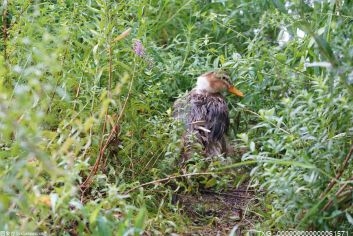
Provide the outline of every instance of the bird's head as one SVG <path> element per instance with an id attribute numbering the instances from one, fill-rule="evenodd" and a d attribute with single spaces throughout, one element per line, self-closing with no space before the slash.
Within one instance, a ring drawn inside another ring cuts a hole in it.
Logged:
<path id="1" fill-rule="evenodd" d="M 226 90 L 231 93 L 237 96 L 242 97 L 244 96 L 243 93 L 234 86 L 232 84 L 230 80 L 230 77 L 224 73 L 220 72 L 210 72 L 203 74 L 197 78 L 196 90 L 201 91 L 206 91 L 210 93 L 219 93 Z"/>

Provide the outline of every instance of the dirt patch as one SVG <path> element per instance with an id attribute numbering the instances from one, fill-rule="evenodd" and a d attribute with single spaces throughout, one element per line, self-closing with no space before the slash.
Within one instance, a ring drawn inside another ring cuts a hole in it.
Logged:
<path id="1" fill-rule="evenodd" d="M 216 192 L 208 190 L 204 190 L 196 195 L 189 195 L 179 194 L 177 197 L 180 205 L 184 211 L 185 214 L 190 221 L 187 231 L 181 235 L 228 235 L 231 231 L 236 229 L 236 235 L 242 235 L 242 232 L 252 228 L 254 222 L 259 221 L 250 211 L 251 207 L 257 202 L 254 190 L 250 189 L 247 184 L 240 185 L 240 187 L 222 192 Z"/>

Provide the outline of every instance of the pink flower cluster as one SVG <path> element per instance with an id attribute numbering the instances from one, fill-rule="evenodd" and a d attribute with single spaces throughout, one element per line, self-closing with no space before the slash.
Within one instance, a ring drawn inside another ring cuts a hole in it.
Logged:
<path id="1" fill-rule="evenodd" d="M 142 58 L 146 61 L 148 65 L 148 69 L 151 69 L 153 67 L 154 63 L 153 59 L 149 57 L 146 53 L 145 49 L 141 41 L 140 40 L 136 40 L 135 42 L 134 40 L 133 47 L 134 53 L 138 56 Z"/>
<path id="2" fill-rule="evenodd" d="M 134 42 L 133 49 L 136 55 L 141 56 L 139 57 L 144 57 L 145 53 L 145 49 L 141 41 L 139 40 L 137 40 Z"/>

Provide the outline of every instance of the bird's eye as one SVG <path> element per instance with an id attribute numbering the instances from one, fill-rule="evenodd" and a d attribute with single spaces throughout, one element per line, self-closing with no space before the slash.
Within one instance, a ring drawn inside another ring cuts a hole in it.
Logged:
<path id="1" fill-rule="evenodd" d="M 230 83 L 230 78 L 227 76 L 222 76 L 221 79 L 229 83 Z"/>

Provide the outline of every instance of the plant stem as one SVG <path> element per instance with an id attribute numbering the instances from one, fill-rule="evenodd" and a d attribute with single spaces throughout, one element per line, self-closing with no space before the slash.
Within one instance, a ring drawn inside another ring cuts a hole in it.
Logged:
<path id="1" fill-rule="evenodd" d="M 337 174 L 336 174 L 335 178 L 331 179 L 331 180 L 327 187 L 326 186 L 326 190 L 320 195 L 320 199 L 324 197 L 333 187 L 338 181 L 338 180 L 342 175 L 345 169 L 347 168 L 348 164 L 349 161 L 352 156 L 353 152 L 353 141 L 349 151 L 340 167 Z"/>
<path id="2" fill-rule="evenodd" d="M 8 34 L 7 23 L 7 12 L 8 14 L 7 7 L 8 5 L 7 0 L 4 0 L 3 5 L 2 22 L 3 23 L 2 28 L 3 37 L 4 53 L 4 57 L 6 61 L 8 59 L 7 50 L 7 38 Z"/>
<path id="3" fill-rule="evenodd" d="M 163 182 L 168 182 L 170 180 L 185 177 L 197 176 L 204 175 L 211 175 L 215 173 L 209 172 L 203 172 L 201 173 L 190 173 L 179 175 L 170 176 L 165 178 L 160 179 L 148 182 L 141 184 L 140 185 L 133 188 L 125 192 L 124 194 L 127 194 L 139 188 L 153 184 L 155 184 Z"/>

